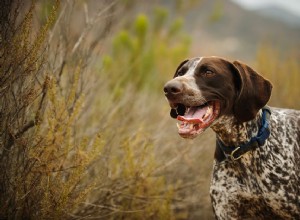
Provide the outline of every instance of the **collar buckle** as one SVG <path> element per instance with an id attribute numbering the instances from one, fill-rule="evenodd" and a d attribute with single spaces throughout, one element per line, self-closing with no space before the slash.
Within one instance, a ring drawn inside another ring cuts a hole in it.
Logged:
<path id="1" fill-rule="evenodd" d="M 241 154 L 238 156 L 239 155 L 235 156 L 236 151 L 237 153 L 238 151 L 240 148 L 241 147 L 238 147 L 232 151 L 230 155 L 231 160 L 234 161 L 238 160 L 244 155 L 242 154 Z"/>

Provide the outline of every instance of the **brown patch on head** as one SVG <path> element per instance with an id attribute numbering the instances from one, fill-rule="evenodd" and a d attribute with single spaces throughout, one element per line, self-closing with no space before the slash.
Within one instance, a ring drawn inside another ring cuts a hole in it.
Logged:
<path id="1" fill-rule="evenodd" d="M 236 68 L 234 67 L 232 63 L 222 58 L 216 57 L 204 57 L 198 65 L 196 75 L 196 83 L 201 91 L 204 97 L 209 100 L 219 100 L 221 104 L 221 115 L 228 115 L 232 114 L 233 104 L 237 94 L 237 91 L 239 87 L 239 83 L 236 79 L 234 72 Z M 207 70 L 210 74 L 208 75 L 206 74 Z"/>

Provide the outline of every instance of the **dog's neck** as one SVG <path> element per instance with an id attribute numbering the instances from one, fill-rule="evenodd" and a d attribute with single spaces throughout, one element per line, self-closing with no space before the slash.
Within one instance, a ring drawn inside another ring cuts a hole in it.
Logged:
<path id="1" fill-rule="evenodd" d="M 221 116 L 211 127 L 216 134 L 220 141 L 226 146 L 239 146 L 249 141 L 252 137 L 257 135 L 258 130 L 261 125 L 261 110 L 254 119 L 250 121 L 242 123 L 238 122 L 236 118 L 233 116 Z"/>

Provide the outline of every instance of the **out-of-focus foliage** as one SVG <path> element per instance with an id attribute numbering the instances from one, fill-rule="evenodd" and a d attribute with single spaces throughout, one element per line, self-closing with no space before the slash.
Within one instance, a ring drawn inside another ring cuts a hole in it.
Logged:
<path id="1" fill-rule="evenodd" d="M 210 21 L 212 22 L 216 22 L 220 20 L 221 18 L 222 20 L 223 12 L 223 1 L 218 0 L 214 2 L 213 10 L 210 17 Z"/>
<path id="2" fill-rule="evenodd" d="M 294 53 L 288 54 L 280 53 L 277 49 L 272 47 L 268 45 L 264 45 L 259 48 L 257 54 L 257 58 L 256 63 L 258 71 L 268 78 L 272 83 L 274 87 L 272 93 L 270 104 L 277 107 L 296 108 L 300 109 L 300 102 L 296 101 L 300 93 L 299 85 L 300 79 L 300 65 L 298 57 L 293 54 Z"/>
<path id="3" fill-rule="evenodd" d="M 159 91 L 162 87 L 163 83 L 174 69 L 174 64 L 179 63 L 181 59 L 187 55 L 190 42 L 190 38 L 186 35 L 182 33 L 183 20 L 179 19 L 175 19 L 168 24 L 168 12 L 162 8 L 155 8 L 153 17 L 149 17 L 144 14 L 139 14 L 127 30 L 122 30 L 114 35 L 111 54 L 103 57 L 104 72 L 109 72 L 109 79 L 114 92 L 117 96 L 121 94 L 125 85 L 131 83 L 139 89 L 145 88 Z"/>
<path id="4" fill-rule="evenodd" d="M 167 182 L 162 174 L 155 171 L 162 166 L 163 160 L 156 157 L 153 136 L 147 133 L 159 124 L 161 112 L 157 108 L 153 113 L 153 103 L 157 102 L 158 93 L 161 93 L 164 81 L 175 71 L 175 65 L 180 61 L 182 56 L 187 56 L 190 42 L 189 38 L 182 33 L 182 19 L 176 19 L 169 24 L 167 11 L 162 8 L 155 8 L 153 16 L 142 14 L 137 15 L 133 22 L 125 29 L 115 33 L 112 39 L 112 48 L 107 55 L 102 56 L 102 69 L 98 72 L 100 79 L 99 86 L 93 91 L 102 96 L 94 102 L 95 107 L 93 116 L 90 125 L 96 122 L 95 126 L 101 127 L 103 137 L 107 142 L 104 156 L 111 159 L 103 164 L 110 176 L 106 179 L 102 179 L 102 183 L 91 196 L 91 202 L 87 203 L 83 213 L 92 213 L 99 216 L 109 216 L 113 219 L 170 219 L 174 218 L 172 207 L 175 190 L 173 184 Z M 94 172 L 102 172 L 96 166 Z M 111 200 L 115 201 L 113 207 Z M 108 197 L 107 191 L 111 193 Z"/>
<path id="5" fill-rule="evenodd" d="M 189 13 L 188 12 L 189 10 L 198 5 L 202 3 L 202 0 L 175 0 L 175 7 L 177 12 Z"/>

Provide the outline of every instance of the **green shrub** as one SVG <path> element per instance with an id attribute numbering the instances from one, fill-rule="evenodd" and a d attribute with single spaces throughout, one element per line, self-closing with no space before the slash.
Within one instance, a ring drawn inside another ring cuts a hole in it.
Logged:
<path id="1" fill-rule="evenodd" d="M 181 19 L 175 19 L 171 24 L 167 25 L 167 11 L 161 8 L 156 8 L 154 11 L 154 17 L 149 17 L 143 14 L 138 15 L 132 25 L 128 30 L 123 30 L 117 33 L 116 34 L 113 39 L 113 47 L 111 53 L 104 56 L 102 60 L 103 66 L 104 67 L 103 72 L 109 73 L 110 85 L 116 96 L 120 96 L 125 85 L 132 83 L 138 89 L 148 89 L 161 90 L 164 81 L 174 70 L 174 63 L 178 63 L 183 57 L 187 56 L 190 41 L 189 37 L 183 34 L 181 30 L 183 23 Z"/>

